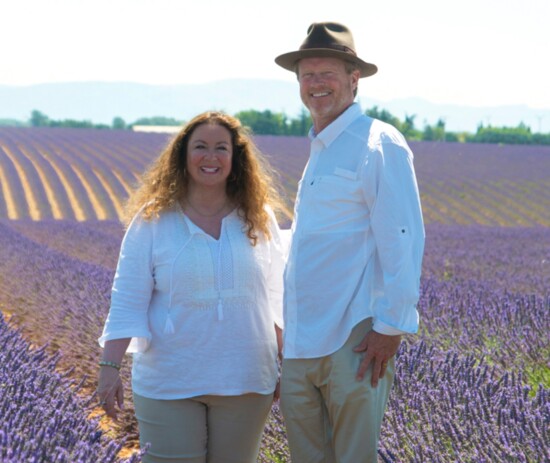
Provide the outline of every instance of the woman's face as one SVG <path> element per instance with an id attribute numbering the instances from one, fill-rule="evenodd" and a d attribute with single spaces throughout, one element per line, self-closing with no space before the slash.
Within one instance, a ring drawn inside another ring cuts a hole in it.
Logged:
<path id="1" fill-rule="evenodd" d="M 225 187 L 228 177 L 231 172 L 233 150 L 232 147 L 231 135 L 228 129 L 223 126 L 216 124 L 204 123 L 195 128 L 188 142 L 187 151 L 187 168 L 189 175 L 189 186 L 193 187 L 212 187 L 221 186 Z"/>

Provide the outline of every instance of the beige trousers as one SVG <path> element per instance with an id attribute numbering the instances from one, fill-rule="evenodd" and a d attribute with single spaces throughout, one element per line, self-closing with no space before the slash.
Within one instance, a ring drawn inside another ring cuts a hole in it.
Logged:
<path id="1" fill-rule="evenodd" d="M 256 463 L 266 419 L 271 408 L 273 395 L 248 394 L 237 396 L 215 396 L 209 395 L 177 400 L 160 400 L 145 398 L 134 393 L 134 406 L 140 434 L 140 445 L 143 449 L 148 442 L 151 446 L 142 461 L 148 463 Z"/>
<path id="2" fill-rule="evenodd" d="M 355 326 L 349 338 L 343 347 L 329 356 L 311 359 L 283 359 L 281 386 L 281 409 L 286 425 L 289 445 L 292 461 L 298 463 L 376 463 L 378 443 L 384 412 L 393 381 L 395 368 L 394 359 L 390 360 L 384 377 L 380 379 L 376 388 L 371 387 L 371 367 L 362 381 L 357 381 L 355 377 L 363 354 L 353 353 L 353 348 L 359 344 L 367 332 L 372 329 L 372 319 L 368 318 Z"/>

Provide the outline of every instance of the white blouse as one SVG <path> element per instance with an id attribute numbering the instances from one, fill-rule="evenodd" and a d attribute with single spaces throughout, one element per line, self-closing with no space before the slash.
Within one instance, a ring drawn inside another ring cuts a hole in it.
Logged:
<path id="1" fill-rule="evenodd" d="M 274 214 L 270 211 L 272 240 L 260 239 L 253 247 L 244 231 L 244 224 L 236 209 L 223 219 L 220 238 L 216 240 L 188 219 L 179 207 L 161 214 L 158 219 L 146 221 L 137 216 L 130 225 L 123 239 L 112 291 L 110 311 L 99 342 L 102 347 L 107 340 L 132 338 L 127 352 L 133 353 L 132 385 L 135 392 L 146 397 L 158 399 L 178 399 L 206 394 L 236 395 L 253 392 L 267 394 L 274 391 L 277 375 L 277 345 L 274 325 L 282 326 L 282 276 L 284 265 L 284 246 Z"/>

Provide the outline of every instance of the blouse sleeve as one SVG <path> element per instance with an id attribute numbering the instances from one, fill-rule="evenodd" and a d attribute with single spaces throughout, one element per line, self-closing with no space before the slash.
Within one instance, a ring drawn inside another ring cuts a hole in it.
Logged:
<path id="1" fill-rule="evenodd" d="M 269 302 L 276 325 L 282 329 L 284 325 L 283 320 L 283 274 L 286 261 L 288 243 L 288 239 L 285 239 L 284 232 L 281 231 L 273 211 L 269 208 L 270 222 L 270 231 L 272 236 L 270 242 L 271 265 L 268 279 L 269 289 Z"/>
<path id="2" fill-rule="evenodd" d="M 102 335 L 98 340 L 102 348 L 107 340 L 126 338 L 131 338 L 127 353 L 142 352 L 148 348 L 151 338 L 151 334 L 148 323 L 148 310 L 154 285 L 152 258 L 153 232 L 152 222 L 143 220 L 140 216 L 136 216 L 130 225 L 122 241 L 120 253 L 112 289 L 110 310 L 104 326 Z"/>

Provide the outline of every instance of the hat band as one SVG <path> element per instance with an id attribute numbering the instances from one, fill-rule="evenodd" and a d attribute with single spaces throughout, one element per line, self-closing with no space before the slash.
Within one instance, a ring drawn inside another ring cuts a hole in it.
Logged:
<path id="1" fill-rule="evenodd" d="M 328 45 L 324 44 L 314 45 L 316 44 L 308 44 L 307 46 L 303 45 L 305 46 L 300 47 L 300 50 L 316 49 L 333 49 L 336 51 L 341 51 L 356 56 L 356 52 L 352 49 L 346 46 L 336 44 L 332 44 Z"/>

